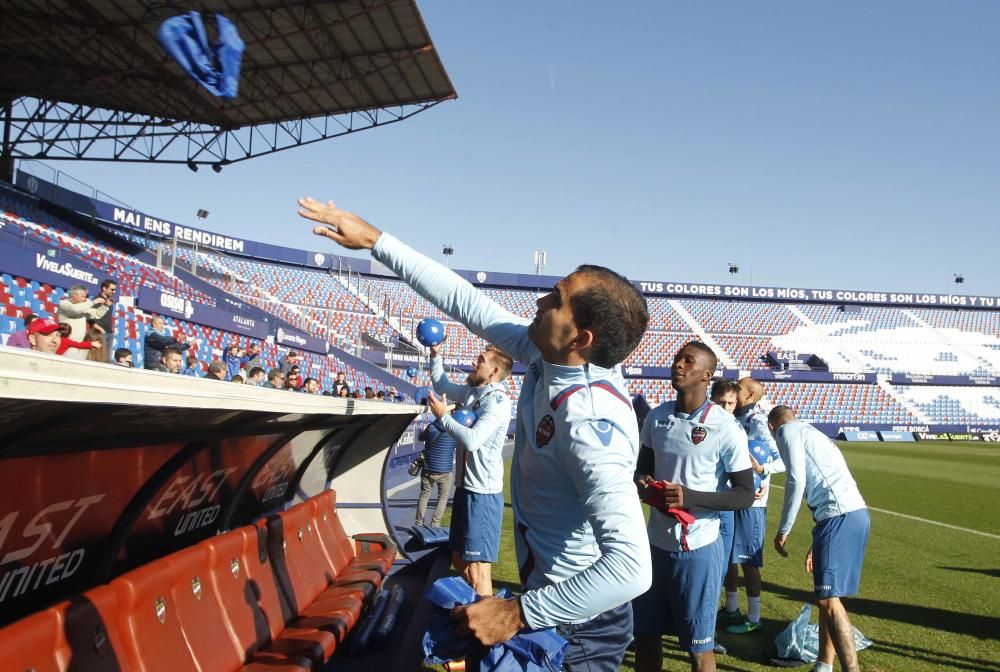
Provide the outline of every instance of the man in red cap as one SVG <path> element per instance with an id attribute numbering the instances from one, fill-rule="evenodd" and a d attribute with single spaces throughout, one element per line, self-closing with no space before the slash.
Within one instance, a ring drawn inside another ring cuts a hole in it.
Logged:
<path id="1" fill-rule="evenodd" d="M 33 320 L 28 327 L 28 339 L 33 351 L 56 354 L 61 341 L 60 325 L 50 318 L 41 318 Z"/>

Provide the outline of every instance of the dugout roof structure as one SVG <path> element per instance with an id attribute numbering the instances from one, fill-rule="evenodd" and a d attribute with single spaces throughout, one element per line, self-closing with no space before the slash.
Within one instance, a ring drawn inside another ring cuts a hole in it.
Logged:
<path id="1" fill-rule="evenodd" d="M 31 158 L 174 162 L 213 167 L 405 119 L 457 95 L 413 0 L 206 0 L 202 2 L 141 0 L 0 0 L 0 119 L 4 120 L 2 149 L 6 158 Z M 202 11 L 207 26 L 216 12 L 234 21 L 245 44 L 237 99 L 229 101 L 216 97 L 196 83 L 164 52 L 155 33 L 166 18 L 192 10 Z"/>

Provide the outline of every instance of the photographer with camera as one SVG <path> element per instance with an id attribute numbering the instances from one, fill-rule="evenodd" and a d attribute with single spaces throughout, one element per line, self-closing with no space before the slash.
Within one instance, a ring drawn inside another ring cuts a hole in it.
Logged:
<path id="1" fill-rule="evenodd" d="M 423 525 L 427 506 L 433 487 L 437 485 L 438 498 L 431 520 L 431 527 L 440 527 L 453 481 L 453 471 L 455 462 L 456 440 L 445 430 L 441 419 L 436 419 L 422 430 L 417 439 L 424 441 L 425 449 L 411 466 L 411 475 L 415 475 L 419 471 L 421 478 L 421 487 L 416 514 L 416 525 Z M 423 465 L 416 466 L 422 459 Z M 412 471 L 415 465 L 418 471 Z"/>

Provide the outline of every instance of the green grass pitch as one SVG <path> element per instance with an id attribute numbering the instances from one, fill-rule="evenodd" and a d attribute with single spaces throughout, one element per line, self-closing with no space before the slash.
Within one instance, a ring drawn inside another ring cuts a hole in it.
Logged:
<path id="1" fill-rule="evenodd" d="M 860 655 L 861 667 L 868 672 L 911 672 L 949 670 L 1000 672 L 1000 445 L 955 442 L 889 443 L 839 443 L 872 514 L 872 530 L 859 597 L 844 599 L 854 625 L 875 643 Z M 762 599 L 763 629 L 748 635 L 718 635 L 730 653 L 718 658 L 719 670 L 757 671 L 778 669 L 764 664 L 761 652 L 771 649 L 775 637 L 811 597 L 811 580 L 802 567 L 813 524 L 804 504 L 789 540 L 790 558 L 780 558 L 771 546 L 784 492 L 776 487 L 770 498 Z M 512 540 L 512 513 L 506 508 L 500 561 L 494 569 L 495 584 L 516 587 L 518 579 Z M 678 649 L 674 638 L 666 637 L 664 670 L 687 670 L 686 655 Z M 918 520 L 935 521 L 992 535 L 986 536 Z M 773 477 L 773 486 L 784 486 L 784 475 Z M 740 589 L 741 611 L 746 609 L 745 593 Z M 631 652 L 622 669 L 632 670 Z"/>

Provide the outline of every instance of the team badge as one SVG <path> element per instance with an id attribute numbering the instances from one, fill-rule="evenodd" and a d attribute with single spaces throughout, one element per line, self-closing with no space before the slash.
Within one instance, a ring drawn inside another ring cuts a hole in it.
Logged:
<path id="1" fill-rule="evenodd" d="M 691 432 L 691 438 L 692 442 L 696 445 L 700 444 L 707 436 L 708 432 L 705 427 L 698 426 L 693 428 Z"/>
<path id="2" fill-rule="evenodd" d="M 547 444 L 553 435 L 555 430 L 554 420 L 551 415 L 545 415 L 539 423 L 536 429 L 536 433 L 535 438 L 537 447 L 540 448 Z"/>

